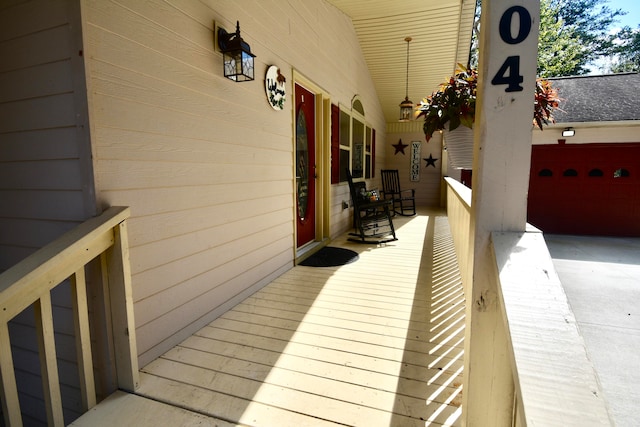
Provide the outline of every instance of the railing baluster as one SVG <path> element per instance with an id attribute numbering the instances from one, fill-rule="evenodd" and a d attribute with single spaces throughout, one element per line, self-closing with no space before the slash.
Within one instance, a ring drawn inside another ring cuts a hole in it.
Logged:
<path id="1" fill-rule="evenodd" d="M 72 303 L 74 315 L 74 324 L 76 344 L 77 359 L 80 382 L 83 410 L 86 411 L 96 405 L 96 398 L 92 356 L 86 288 L 85 268 L 83 267 L 74 274 L 71 278 Z"/>
<path id="2" fill-rule="evenodd" d="M 19 402 L 12 355 L 7 321 L 0 321 L 0 391 L 2 394 L 2 409 L 4 416 L 5 425 L 15 427 L 21 427 L 22 423 L 21 412 Z"/>
<path id="3" fill-rule="evenodd" d="M 48 425 L 53 426 L 64 426 L 64 422 L 56 356 L 53 321 L 52 308 L 50 292 L 46 291 L 34 304 L 34 311 L 36 323 L 36 330 L 38 341 L 43 388 L 46 409 L 47 413 Z"/>
<path id="4" fill-rule="evenodd" d="M 137 357 L 126 222 L 130 214 L 129 207 L 111 207 L 98 217 L 91 218 L 34 253 L 0 275 L 0 389 L 4 424 L 13 427 L 22 427 L 22 419 L 8 326 L 9 321 L 33 304 L 35 314 L 42 379 L 48 424 L 53 426 L 64 425 L 64 421 L 56 356 L 51 298 L 51 290 L 70 277 L 71 281 L 77 356 L 83 405 L 86 411 L 96 404 L 95 380 L 93 375 L 91 343 L 86 292 L 85 265 L 99 256 L 102 260 L 104 284 L 103 295 L 107 309 L 107 316 L 113 323 L 114 333 L 108 334 L 112 342 L 108 349 L 115 352 L 104 358 L 115 357 L 119 388 L 133 391 L 137 387 L 139 375 Z"/>

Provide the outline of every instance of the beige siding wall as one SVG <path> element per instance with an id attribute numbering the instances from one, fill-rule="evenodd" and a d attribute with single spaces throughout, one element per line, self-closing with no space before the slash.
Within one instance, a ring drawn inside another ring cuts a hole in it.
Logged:
<path id="1" fill-rule="evenodd" d="M 640 123 L 636 122 L 602 122 L 598 123 L 589 123 L 557 124 L 549 127 L 545 127 L 544 130 L 534 129 L 533 134 L 533 144 L 557 144 L 559 139 L 565 139 L 567 144 L 604 143 L 611 142 L 615 143 L 636 142 L 640 142 Z M 568 126 L 573 127 L 577 132 L 574 137 L 562 137 L 562 130 Z"/>
<path id="2" fill-rule="evenodd" d="M 35 1 L 1 2 L 0 11 L 0 271 L 4 270 L 51 241 L 96 211 L 90 188 L 91 174 L 86 131 L 86 109 L 82 65 L 79 27 L 74 25 L 79 8 L 70 1 Z"/>
<path id="3" fill-rule="evenodd" d="M 332 225 L 331 232 L 331 238 L 335 238 L 346 230 L 352 227 L 352 217 L 353 211 L 350 207 L 345 209 L 345 206 L 351 206 L 351 198 L 349 188 L 347 183 L 342 183 L 342 184 L 332 186 L 331 211 L 330 220 Z M 382 161 L 376 161 L 376 171 L 377 169 L 375 180 L 370 182 L 372 183 L 367 186 L 374 187 L 379 186 L 379 171 L 383 166 Z"/>
<path id="4" fill-rule="evenodd" d="M 238 301 L 293 265 L 294 253 L 293 144 L 292 101 L 294 68 L 324 91 L 334 103 L 348 104 L 356 93 L 362 98 L 369 122 L 375 127 L 380 148 L 385 140 L 384 120 L 350 20 L 323 0 L 280 1 L 276 0 L 207 1 L 177 0 L 134 1 L 82 0 L 82 9 L 97 197 L 102 205 L 131 205 L 130 229 L 131 259 L 140 363 L 146 364 Z M 236 84 L 222 76 L 222 57 L 213 46 L 213 21 L 231 32 L 239 19 L 244 40 L 249 43 L 256 58 L 256 81 Z M 288 96 L 284 111 L 276 112 L 267 103 L 264 88 L 264 74 L 268 65 L 277 65 L 287 78 Z M 333 187 L 330 207 L 333 236 L 348 224 L 349 211 L 341 208 L 345 185 Z M 383 149 L 379 149 L 378 166 L 384 161 Z"/>
<path id="5" fill-rule="evenodd" d="M 0 272 L 4 271 L 95 213 L 86 108 L 79 12 L 79 3 L 69 0 L 0 1 Z M 21 405 L 27 425 L 47 425 L 41 384 L 33 310 L 27 309 L 10 323 L 11 340 Z M 65 421 L 70 422 L 82 412 L 79 391 L 69 289 L 65 284 L 53 292 L 58 362 L 64 408 Z"/>
<path id="6" fill-rule="evenodd" d="M 384 148 L 386 155 L 385 169 L 398 169 L 401 181 L 401 189 L 415 188 L 416 192 L 416 206 L 437 207 L 441 206 L 442 168 L 442 146 L 440 133 L 436 133 L 432 139 L 427 143 L 422 129 L 423 121 L 419 119 L 414 122 L 389 124 L 386 144 Z M 411 146 L 413 141 L 421 141 L 419 181 L 414 182 L 410 181 L 411 155 Z M 396 153 L 395 145 L 400 141 L 407 146 L 404 150 L 404 154 L 400 152 Z M 435 160 L 435 166 L 426 166 L 425 158 L 429 158 L 430 154 Z"/>

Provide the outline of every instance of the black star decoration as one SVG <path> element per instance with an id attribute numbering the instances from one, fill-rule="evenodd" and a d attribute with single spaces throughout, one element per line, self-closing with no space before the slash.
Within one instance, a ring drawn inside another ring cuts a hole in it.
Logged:
<path id="1" fill-rule="evenodd" d="M 400 151 L 403 155 L 405 154 L 404 149 L 409 146 L 407 144 L 403 144 L 401 138 L 396 145 L 391 145 L 395 148 L 395 152 L 394 155 L 398 154 Z"/>
<path id="2" fill-rule="evenodd" d="M 433 157 L 431 153 L 429 156 L 429 158 L 422 159 L 426 161 L 426 166 L 424 167 L 433 166 L 435 169 L 435 162 L 439 159 Z"/>

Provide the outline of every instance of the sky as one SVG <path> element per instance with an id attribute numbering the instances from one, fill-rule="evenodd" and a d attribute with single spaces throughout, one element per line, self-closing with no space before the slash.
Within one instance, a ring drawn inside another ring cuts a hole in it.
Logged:
<path id="1" fill-rule="evenodd" d="M 636 0 L 608 0 L 607 5 L 613 10 L 620 9 L 629 13 L 620 18 L 620 21 L 617 25 L 621 27 L 626 25 L 632 28 L 638 28 L 638 25 L 640 25 L 640 1 Z"/>
<path id="2" fill-rule="evenodd" d="M 608 0 L 606 4 L 612 10 L 620 9 L 628 13 L 622 17 L 618 17 L 619 22 L 612 26 L 610 30 L 613 31 L 617 28 L 621 28 L 624 26 L 628 26 L 636 30 L 640 25 L 640 0 Z M 598 60 L 592 65 L 588 67 L 590 69 L 589 74 L 599 74 L 606 73 L 610 64 L 608 60 Z"/>

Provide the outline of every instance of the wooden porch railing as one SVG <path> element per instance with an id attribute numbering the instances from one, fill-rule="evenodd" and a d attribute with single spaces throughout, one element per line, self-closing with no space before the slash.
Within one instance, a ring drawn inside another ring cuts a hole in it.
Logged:
<path id="1" fill-rule="evenodd" d="M 514 397 L 511 407 L 500 409 L 506 413 L 512 413 L 512 426 L 536 426 L 567 425 L 596 426 L 611 425 L 606 404 L 593 367 L 587 356 L 585 345 L 541 232 L 529 226 L 525 232 L 491 232 L 491 245 L 495 258 L 495 275 L 498 279 L 498 308 L 504 322 L 500 322 L 508 339 L 506 349 L 496 349 L 496 353 L 506 351 L 512 362 L 503 369 L 511 369 Z M 454 180 L 447 178 L 447 211 L 466 295 L 472 289 L 471 263 L 473 259 L 473 245 L 471 237 L 471 190 Z M 467 309 L 467 316 L 474 316 L 474 310 Z M 484 396 L 469 396 L 469 399 L 482 399 Z"/>
<path id="2" fill-rule="evenodd" d="M 472 193 L 470 188 L 452 178 L 446 177 L 445 180 L 448 186 L 447 197 L 447 213 L 459 266 L 466 297 L 469 298 L 467 290 L 466 284 L 470 283 L 469 271 L 473 245 L 469 235 L 471 216 L 471 203 Z"/>
<path id="3" fill-rule="evenodd" d="M 107 306 L 110 312 L 118 387 L 130 391 L 134 391 L 138 383 L 138 368 L 126 222 L 131 212 L 128 207 L 112 207 L 99 216 L 88 220 L 30 256 L 0 275 L 0 365 L 2 409 L 6 426 L 22 426 L 22 420 L 9 333 L 8 323 L 29 306 L 34 306 L 41 370 L 48 424 L 54 426 L 63 426 L 64 422 L 56 356 L 51 298 L 51 290 L 70 278 L 78 365 L 83 407 L 85 411 L 96 405 L 96 394 L 94 380 L 85 277 L 85 266 L 96 257 L 100 257 L 103 281 L 110 302 Z"/>

